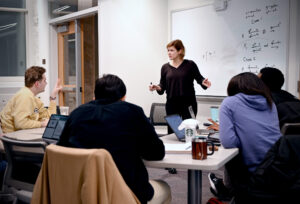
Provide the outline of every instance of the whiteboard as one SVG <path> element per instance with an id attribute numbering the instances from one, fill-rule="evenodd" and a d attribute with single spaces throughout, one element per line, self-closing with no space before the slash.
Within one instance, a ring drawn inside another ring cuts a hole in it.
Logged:
<path id="1" fill-rule="evenodd" d="M 186 54 L 185 58 L 193 60 L 197 65 L 202 75 L 210 80 L 212 85 L 209 89 L 204 90 L 194 81 L 195 87 L 196 95 L 227 96 L 227 86 L 230 79 L 235 75 L 239 73 L 249 71 L 254 73 L 258 73 L 260 69 L 266 66 L 279 68 L 285 75 L 287 66 L 288 52 L 289 9 L 289 0 L 229 0 L 227 8 L 221 11 L 215 11 L 213 4 L 200 7 L 171 12 L 171 39 L 181 39 L 186 49 Z"/>

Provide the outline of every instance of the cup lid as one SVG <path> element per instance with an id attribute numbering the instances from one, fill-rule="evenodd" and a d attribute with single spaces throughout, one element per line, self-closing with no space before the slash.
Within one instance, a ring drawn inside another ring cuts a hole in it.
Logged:
<path id="1" fill-rule="evenodd" d="M 195 136 L 192 141 L 197 142 L 204 142 L 208 139 L 206 137 L 200 136 Z"/>

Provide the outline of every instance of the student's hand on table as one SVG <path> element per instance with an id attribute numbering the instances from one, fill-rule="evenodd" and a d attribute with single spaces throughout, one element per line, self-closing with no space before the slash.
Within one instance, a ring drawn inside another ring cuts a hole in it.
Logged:
<path id="1" fill-rule="evenodd" d="M 41 121 L 41 127 L 46 127 L 48 123 L 49 119 L 44 119 L 46 120 Z"/>
<path id="2" fill-rule="evenodd" d="M 213 119 L 208 119 L 208 121 L 209 121 L 213 124 L 206 128 L 209 130 L 212 130 L 219 131 L 219 124 L 212 120 Z"/>
<path id="3" fill-rule="evenodd" d="M 149 87 L 149 90 L 152 91 L 158 90 L 159 92 L 161 89 L 162 88 L 158 85 L 152 85 L 152 83 Z"/>
<path id="4" fill-rule="evenodd" d="M 202 84 L 208 88 L 210 88 L 211 84 L 210 80 L 209 82 L 207 78 L 203 80 L 202 83 Z"/>

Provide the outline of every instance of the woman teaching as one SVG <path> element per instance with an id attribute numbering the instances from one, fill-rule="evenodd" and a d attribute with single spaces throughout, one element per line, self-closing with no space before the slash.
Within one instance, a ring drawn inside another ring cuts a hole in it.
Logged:
<path id="1" fill-rule="evenodd" d="M 207 89 L 211 86 L 211 82 L 204 78 L 200 73 L 198 68 L 196 64 L 191 60 L 184 59 L 185 53 L 185 48 L 181 40 L 176 39 L 167 44 L 168 57 L 170 61 L 162 66 L 161 71 L 161 77 L 159 85 L 150 85 L 148 90 L 152 91 L 156 90 L 158 94 L 162 95 L 166 91 L 167 98 L 166 105 L 166 111 L 167 115 L 175 114 L 179 114 L 183 119 L 192 118 L 187 107 L 192 106 L 193 112 L 197 115 L 197 103 L 195 94 L 194 83 L 194 79 L 203 89 Z M 169 128 L 169 133 L 171 132 Z"/>

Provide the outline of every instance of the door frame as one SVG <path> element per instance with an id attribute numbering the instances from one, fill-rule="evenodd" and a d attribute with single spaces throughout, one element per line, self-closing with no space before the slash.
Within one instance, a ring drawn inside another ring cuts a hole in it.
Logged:
<path id="1" fill-rule="evenodd" d="M 57 25 L 73 21 L 78 22 L 76 23 L 80 25 L 80 20 L 80 19 L 98 14 L 99 7 L 95 5 L 95 7 L 90 8 L 76 12 L 63 16 L 49 20 L 50 46 L 50 53 L 49 63 L 50 67 L 53 67 L 50 72 L 49 75 L 49 81 L 50 87 L 54 87 L 56 82 L 56 80 L 60 74 L 58 72 L 58 68 L 57 68 L 59 64 L 58 57 L 58 36 Z M 84 62 L 83 57 L 83 52 L 81 52 L 81 57 L 77 57 L 76 59 L 80 59 L 82 61 L 76 61 L 79 65 L 80 63 L 81 67 L 80 69 L 82 74 L 83 67 L 84 68 L 82 63 Z M 78 77 L 78 81 L 81 80 L 79 84 L 84 84 L 84 80 L 81 75 L 81 77 Z M 78 104 L 81 104 L 84 100 L 85 99 L 81 97 L 79 97 L 83 99 L 79 101 Z M 81 39 L 80 49 L 83 48 L 83 42 Z M 80 86 L 77 91 L 84 96 L 80 91 Z M 61 99 L 59 99 L 60 104 L 61 103 Z M 98 25 L 98 30 L 99 28 L 99 23 Z M 76 26 L 79 28 L 80 28 L 80 26 Z M 82 39 L 83 35 L 81 35 Z M 76 98 L 78 98 L 77 96 L 76 94 Z M 82 34 L 81 31 L 80 34 Z M 84 90 L 83 87 L 82 90 Z M 98 17 L 99 19 L 99 14 Z"/>
<path id="2" fill-rule="evenodd" d="M 68 31 L 59 33 L 57 33 L 58 45 L 58 76 L 61 80 L 61 84 L 63 87 L 62 91 L 59 94 L 59 105 L 61 106 L 65 106 L 64 93 L 70 91 L 74 91 L 75 89 L 76 101 L 76 108 L 84 102 L 84 74 L 83 70 L 84 70 L 83 47 L 83 32 L 81 28 L 80 20 L 76 20 L 74 21 L 68 22 L 68 25 L 64 24 L 68 29 Z M 76 81 L 75 85 L 65 84 L 63 78 L 64 80 L 64 58 L 65 60 L 64 52 L 65 48 L 64 47 L 64 36 L 69 35 L 71 34 L 75 34 L 75 59 L 76 77 Z"/>

